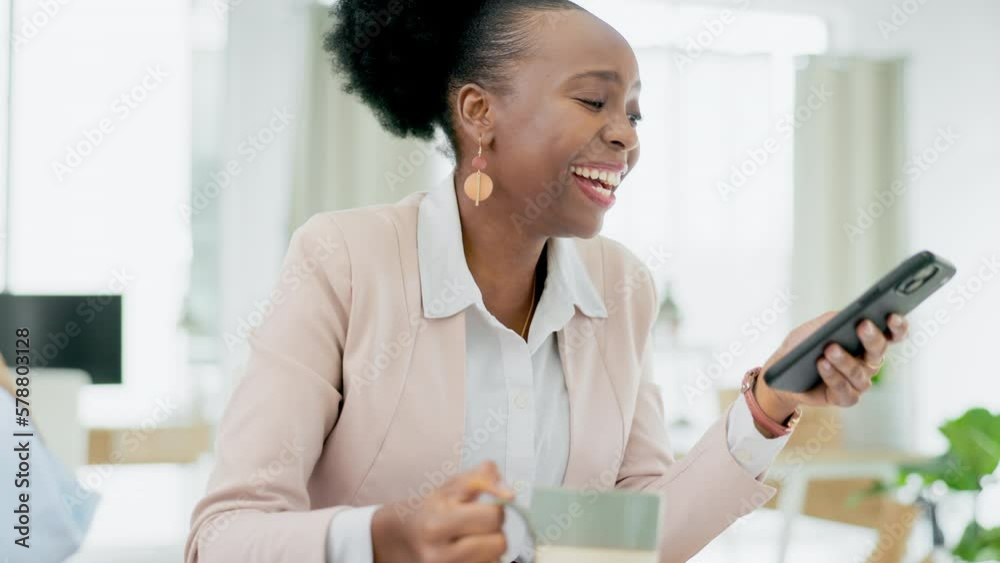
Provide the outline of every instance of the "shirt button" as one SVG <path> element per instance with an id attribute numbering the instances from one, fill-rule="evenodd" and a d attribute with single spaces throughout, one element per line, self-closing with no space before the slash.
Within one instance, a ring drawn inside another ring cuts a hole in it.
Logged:
<path id="1" fill-rule="evenodd" d="M 525 409 L 528 405 L 528 396 L 524 393 L 519 393 L 515 399 L 515 404 L 517 408 L 521 409 Z"/>

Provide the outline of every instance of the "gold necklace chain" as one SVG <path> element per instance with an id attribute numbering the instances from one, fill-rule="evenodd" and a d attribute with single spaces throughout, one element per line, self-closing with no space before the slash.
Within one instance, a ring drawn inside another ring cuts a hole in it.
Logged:
<path id="1" fill-rule="evenodd" d="M 525 340 L 525 335 L 528 328 L 532 313 L 535 305 L 536 293 L 536 276 L 537 270 L 533 272 L 532 283 L 532 296 L 531 301 L 526 319 L 523 327 L 520 334 L 521 338 Z"/>

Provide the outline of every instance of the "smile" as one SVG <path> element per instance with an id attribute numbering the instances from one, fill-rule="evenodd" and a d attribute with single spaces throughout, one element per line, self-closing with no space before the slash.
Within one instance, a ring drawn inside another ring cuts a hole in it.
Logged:
<path id="1" fill-rule="evenodd" d="M 610 208 L 615 202 L 614 192 L 621 182 L 623 172 L 580 166 L 571 166 L 570 171 L 574 176 L 575 180 L 587 197 L 603 208 Z"/>

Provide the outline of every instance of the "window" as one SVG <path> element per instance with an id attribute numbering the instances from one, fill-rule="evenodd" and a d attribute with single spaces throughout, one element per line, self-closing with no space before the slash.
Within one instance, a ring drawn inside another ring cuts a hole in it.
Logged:
<path id="1" fill-rule="evenodd" d="M 815 17 L 749 11 L 744 2 L 718 7 L 682 6 L 637 0 L 625 3 L 594 0 L 583 5 L 619 29 L 636 49 L 643 81 L 640 163 L 618 197 L 616 207 L 607 216 L 603 234 L 627 244 L 651 268 L 659 286 L 661 300 L 669 295 L 683 317 L 674 335 L 665 324 L 658 328 L 656 363 L 663 387 L 666 411 L 672 422 L 690 422 L 694 428 L 703 428 L 718 416 L 717 387 L 736 387 L 746 368 L 762 364 L 792 327 L 787 312 L 791 275 L 793 200 L 792 151 L 795 55 L 824 52 L 827 40 L 825 23 Z"/>
<path id="2" fill-rule="evenodd" d="M 187 359 L 177 352 L 184 349 L 178 324 L 188 280 L 191 229 L 178 210 L 189 197 L 191 181 L 191 136 L 190 3 L 103 0 L 82 2 L 14 2 L 14 53 L 12 71 L 10 171 L 10 254 L 4 274 L 12 292 L 69 294 L 124 293 L 124 384 L 121 388 L 89 388 L 84 398 L 82 417 L 89 424 L 113 423 L 105 415 L 133 416 L 148 413 L 148 404 L 174 396 Z"/>

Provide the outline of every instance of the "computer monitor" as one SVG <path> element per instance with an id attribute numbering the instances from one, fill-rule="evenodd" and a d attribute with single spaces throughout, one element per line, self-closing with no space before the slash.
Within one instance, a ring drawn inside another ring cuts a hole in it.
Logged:
<path id="1" fill-rule="evenodd" d="M 28 353 L 31 368 L 69 368 L 82 370 L 88 373 L 95 384 L 120 384 L 122 380 L 122 297 L 117 295 L 19 295 L 4 293 L 0 295 L 0 351 L 8 365 L 15 365 L 17 350 L 25 350 L 24 346 L 17 343 L 17 329 L 27 328 L 29 332 Z"/>

